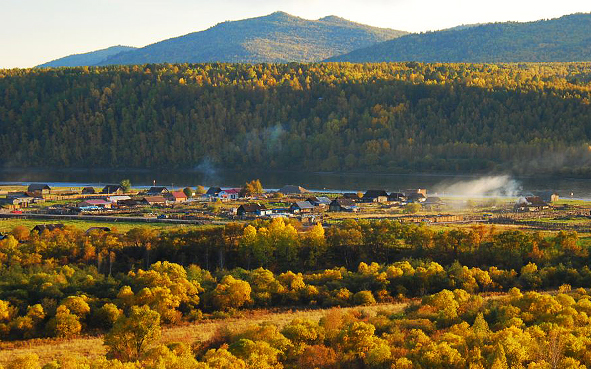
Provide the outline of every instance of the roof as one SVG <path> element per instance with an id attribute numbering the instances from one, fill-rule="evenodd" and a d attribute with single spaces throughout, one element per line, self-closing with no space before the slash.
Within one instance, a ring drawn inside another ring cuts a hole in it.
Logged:
<path id="1" fill-rule="evenodd" d="M 187 195 L 182 191 L 174 191 L 170 194 L 176 199 L 180 199 L 187 198 Z"/>
<path id="2" fill-rule="evenodd" d="M 291 205 L 297 207 L 300 209 L 314 209 L 314 207 L 310 202 L 306 201 L 300 201 L 295 203 Z"/>
<path id="3" fill-rule="evenodd" d="M 542 200 L 539 196 L 530 196 L 525 198 L 528 203 L 529 206 L 548 206 L 548 204 Z"/>
<path id="4" fill-rule="evenodd" d="M 115 193 L 119 191 L 123 191 L 124 190 L 122 186 L 117 184 L 109 184 L 111 185 L 107 185 L 102 189 L 101 193 L 104 194 L 106 194 Z"/>
<path id="5" fill-rule="evenodd" d="M 338 205 L 343 207 L 348 206 L 356 206 L 356 205 L 351 199 L 343 198 L 339 198 L 334 200 L 331 203 L 331 205 Z"/>
<path id="6" fill-rule="evenodd" d="M 424 203 L 425 204 L 441 204 L 442 202 L 441 198 L 437 197 L 427 197 Z"/>
<path id="7" fill-rule="evenodd" d="M 113 202 L 115 203 L 120 201 L 127 200 L 131 199 L 131 197 L 127 195 L 114 195 L 116 196 L 112 196 L 108 197 L 108 201 Z"/>
<path id="8" fill-rule="evenodd" d="M 145 196 L 147 197 L 143 197 L 143 201 L 150 203 L 165 203 L 166 201 L 166 199 L 162 196 Z"/>
<path id="9" fill-rule="evenodd" d="M 111 230 L 111 228 L 107 227 L 89 227 L 91 228 L 87 229 L 85 233 L 87 234 L 93 231 L 97 231 L 110 232 Z"/>
<path id="10" fill-rule="evenodd" d="M 363 198 L 375 198 L 383 196 L 387 198 L 388 194 L 385 190 L 369 190 L 364 193 Z"/>
<path id="11" fill-rule="evenodd" d="M 109 205 L 112 203 L 103 199 L 89 199 L 84 201 L 83 201 L 78 205 L 84 204 L 88 204 L 94 206 L 105 205 Z"/>
<path id="12" fill-rule="evenodd" d="M 308 190 L 300 186 L 290 185 L 286 185 L 277 191 L 284 194 L 300 194 L 309 192 Z"/>
<path id="13" fill-rule="evenodd" d="M 87 193 L 94 194 L 96 192 L 94 188 L 92 187 L 85 187 L 82 189 L 82 193 Z"/>
<path id="14" fill-rule="evenodd" d="M 40 224 L 42 225 L 37 225 L 31 230 L 33 231 L 42 232 L 45 230 L 52 231 L 56 229 L 63 229 L 65 225 L 61 224 Z"/>
<path id="15" fill-rule="evenodd" d="M 223 192 L 227 194 L 239 194 L 240 192 L 239 190 L 235 189 L 229 189 L 221 191 L 222 192 Z"/>
<path id="16" fill-rule="evenodd" d="M 146 192 L 150 194 L 155 194 L 168 193 L 169 191 L 166 187 L 162 186 L 152 186 L 154 187 L 150 187 L 150 189 Z"/>
<path id="17" fill-rule="evenodd" d="M 45 184 L 30 184 L 28 187 L 28 191 L 36 191 L 49 190 L 51 189 L 49 185 Z"/>
<path id="18" fill-rule="evenodd" d="M 216 195 L 222 191 L 223 190 L 219 187 L 211 187 L 207 190 L 206 195 Z"/>

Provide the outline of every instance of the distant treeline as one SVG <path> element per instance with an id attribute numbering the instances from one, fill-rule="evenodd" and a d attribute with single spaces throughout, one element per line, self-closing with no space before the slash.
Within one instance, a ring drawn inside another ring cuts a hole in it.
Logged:
<path id="1" fill-rule="evenodd" d="M 520 173 L 591 175 L 589 144 L 591 140 L 591 64 L 528 64 L 494 65 L 396 63 L 392 64 L 201 64 L 124 66 L 60 69 L 0 70 L 0 154 L 4 167 L 189 168 L 206 161 L 223 168 L 241 168 L 344 171 L 352 170 L 400 172 L 417 171 L 454 171 L 475 172 L 510 170 Z"/>

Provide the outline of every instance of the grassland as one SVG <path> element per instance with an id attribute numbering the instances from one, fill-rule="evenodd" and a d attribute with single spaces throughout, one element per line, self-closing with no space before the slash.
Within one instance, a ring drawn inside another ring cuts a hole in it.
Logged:
<path id="1" fill-rule="evenodd" d="M 87 221 L 85 220 L 66 220 L 58 219 L 51 221 L 46 220 L 24 219 L 18 219 L 0 219 L 0 232 L 9 232 L 15 227 L 20 225 L 30 229 L 39 224 L 52 224 L 59 223 L 86 231 L 85 230 L 92 227 L 108 227 L 119 232 L 125 232 L 134 228 L 148 228 L 160 230 L 169 230 L 177 228 L 196 227 L 204 227 L 200 225 L 180 224 L 154 223 L 132 222 L 121 221 L 113 222 Z"/>
<path id="2" fill-rule="evenodd" d="M 220 320 L 205 320 L 201 322 L 182 326 L 164 327 L 161 342 L 181 342 L 192 344 L 198 341 L 206 341 L 215 335 L 218 331 L 227 329 L 238 331 L 252 325 L 256 325 L 265 322 L 271 322 L 280 328 L 297 318 L 304 318 L 314 321 L 318 321 L 331 310 L 336 308 L 328 309 L 300 310 L 294 311 L 290 310 L 276 311 L 257 310 L 246 312 L 240 317 Z M 16 357 L 32 353 L 37 354 L 43 364 L 53 359 L 69 355 L 77 355 L 92 358 L 104 356 L 106 352 L 101 334 L 96 336 L 88 336 L 65 340 L 61 339 L 41 339 L 11 342 L 0 342 L 0 364 L 5 364 Z M 360 311 L 365 315 L 374 315 L 379 311 L 385 310 L 393 312 L 401 312 L 407 304 L 403 303 L 392 303 L 390 304 L 380 304 L 364 307 L 338 308 L 341 312 Z"/>

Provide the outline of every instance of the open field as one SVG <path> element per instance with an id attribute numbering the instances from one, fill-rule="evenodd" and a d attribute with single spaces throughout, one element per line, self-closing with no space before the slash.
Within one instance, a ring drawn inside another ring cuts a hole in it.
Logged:
<path id="1" fill-rule="evenodd" d="M 155 223 L 128 222 L 124 221 L 110 222 L 106 222 L 79 220 L 46 220 L 24 219 L 0 219 L 0 232 L 10 232 L 15 227 L 21 225 L 27 228 L 31 229 L 39 224 L 48 224 L 59 223 L 86 231 L 85 230 L 92 227 L 108 227 L 119 232 L 125 232 L 134 228 L 148 228 L 160 230 L 168 230 L 177 228 L 192 227 L 204 227 L 199 225 L 177 224 Z"/>
<path id="2" fill-rule="evenodd" d="M 220 329 L 240 330 L 252 325 L 256 325 L 267 321 L 282 327 L 297 318 L 303 318 L 318 321 L 332 309 L 299 310 L 295 311 L 289 310 L 274 312 L 259 310 L 245 312 L 242 318 L 229 318 L 221 320 L 208 320 L 198 323 L 164 328 L 161 342 L 183 342 L 189 344 L 210 339 Z M 38 355 L 42 363 L 47 363 L 53 359 L 67 355 L 78 355 L 90 358 L 104 356 L 106 352 L 102 336 L 88 336 L 68 340 L 58 339 L 39 339 L 35 340 L 0 343 L 0 363 L 4 364 L 19 356 L 33 353 Z M 392 303 L 360 307 L 338 308 L 343 312 L 356 310 L 368 315 L 375 315 L 378 311 L 387 310 L 394 312 L 402 311 L 408 303 Z"/>

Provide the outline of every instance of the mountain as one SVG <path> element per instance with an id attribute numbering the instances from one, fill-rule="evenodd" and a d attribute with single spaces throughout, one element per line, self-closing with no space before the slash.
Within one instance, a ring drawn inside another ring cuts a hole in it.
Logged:
<path id="1" fill-rule="evenodd" d="M 96 168 L 187 169 L 202 166 L 219 169 L 317 171 L 376 171 L 387 173 L 415 172 L 549 174 L 591 176 L 591 63 L 449 64 L 428 64 L 407 62 L 366 64 L 336 63 L 233 64 L 224 63 L 175 65 L 163 64 L 136 66 L 121 65 L 93 68 L 91 74 L 84 68 L 2 70 L 0 81 L 0 168 Z"/>
<path id="2" fill-rule="evenodd" d="M 591 13 L 570 15 L 555 19 L 524 23 L 511 22 L 488 24 L 462 29 L 454 29 L 418 34 L 412 34 L 357 50 L 344 55 L 330 58 L 326 61 L 372 62 L 409 61 L 432 62 L 552 62 L 587 61 L 591 60 Z"/>
<path id="3" fill-rule="evenodd" d="M 321 60 L 406 34 L 406 32 L 372 27 L 356 23 L 334 16 L 327 17 L 316 20 L 307 20 L 281 12 L 277 12 L 266 16 L 236 21 L 223 22 L 209 29 L 162 41 L 134 50 L 112 56 L 98 63 L 99 65 L 126 64 L 204 62 L 246 62 L 250 63 L 269 62 L 312 62 Z"/>
<path id="4" fill-rule="evenodd" d="M 108 48 L 86 53 L 71 55 L 48 62 L 38 66 L 38 68 L 49 67 L 66 67 L 87 66 L 99 64 L 107 58 L 117 54 L 136 49 L 133 47 L 119 45 L 117 46 L 113 46 Z"/>

